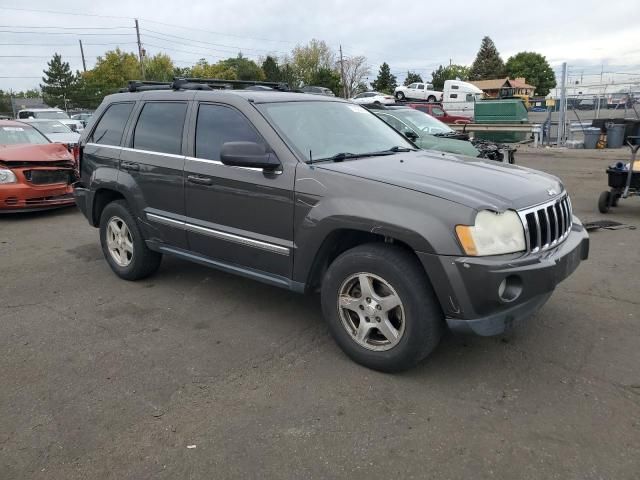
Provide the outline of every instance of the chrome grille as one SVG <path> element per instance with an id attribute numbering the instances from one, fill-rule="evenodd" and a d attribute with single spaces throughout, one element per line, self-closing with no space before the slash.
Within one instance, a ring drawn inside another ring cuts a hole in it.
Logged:
<path id="1" fill-rule="evenodd" d="M 572 224 L 572 210 L 571 203 L 568 194 L 546 203 L 527 209 L 518 211 L 524 227 L 527 247 L 527 251 L 532 253 L 551 248 L 564 241 L 570 232 Z"/>

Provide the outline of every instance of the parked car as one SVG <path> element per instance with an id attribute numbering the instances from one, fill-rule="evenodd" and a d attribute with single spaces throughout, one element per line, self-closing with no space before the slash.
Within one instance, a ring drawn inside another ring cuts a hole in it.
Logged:
<path id="1" fill-rule="evenodd" d="M 334 97 L 335 95 L 329 88 L 316 86 L 304 86 L 299 90 L 304 93 L 323 95 L 330 96 Z"/>
<path id="2" fill-rule="evenodd" d="M 33 127 L 22 122 L 2 120 L 0 124 L 0 213 L 21 212 L 62 207 L 75 204 L 71 185 L 75 178 L 74 169 L 75 161 L 65 146 L 57 143 L 51 143 L 46 137 Z"/>
<path id="3" fill-rule="evenodd" d="M 507 145 L 499 144 L 489 141 L 475 139 L 471 140 L 466 133 L 457 132 L 444 123 L 424 112 L 404 106 L 382 106 L 374 108 L 370 107 L 375 114 L 422 149 L 459 154 L 513 164 L 515 160 L 515 148 Z"/>
<path id="4" fill-rule="evenodd" d="M 72 115 L 71 118 L 72 120 L 76 120 L 80 122 L 83 126 L 84 127 L 86 127 L 88 121 L 92 116 L 94 114 L 87 112 L 83 113 L 80 113 Z"/>
<path id="5" fill-rule="evenodd" d="M 79 120 L 73 120 L 62 110 L 54 108 L 32 108 L 18 111 L 17 120 L 42 119 L 57 120 L 66 125 L 73 131 L 81 132 L 84 128 L 82 124 Z"/>
<path id="6" fill-rule="evenodd" d="M 374 369 L 396 371 L 409 368 L 434 350 L 445 328 L 485 335 L 496 335 L 538 310 L 549 298 L 556 285 L 570 275 L 588 255 L 588 234 L 573 214 L 567 192 L 559 178 L 532 170 L 439 152 L 422 151 L 366 109 L 342 99 L 298 93 L 195 89 L 175 81 L 172 90 L 136 91 L 106 96 L 96 113 L 96 120 L 81 138 L 80 180 L 74 191 L 79 206 L 91 225 L 98 228 L 104 257 L 116 276 L 135 281 L 155 273 L 164 255 L 171 255 L 298 292 L 320 292 L 322 308 L 332 334 L 341 348 L 357 362 Z"/>
<path id="7" fill-rule="evenodd" d="M 407 99 L 426 100 L 430 102 L 442 101 L 443 92 L 433 90 L 433 86 L 434 85 L 416 82 L 411 84 L 408 86 L 399 86 L 394 91 L 395 98 L 401 101 Z"/>
<path id="8" fill-rule="evenodd" d="M 350 99 L 351 102 L 356 103 L 361 105 L 374 104 L 394 104 L 395 100 L 393 96 L 378 92 L 372 91 L 361 93 Z"/>
<path id="9" fill-rule="evenodd" d="M 30 124 L 48 138 L 51 142 L 58 143 L 62 143 L 66 145 L 73 146 L 77 145 L 80 137 L 80 133 L 72 131 L 69 127 L 57 120 L 33 119 L 24 119 L 26 120 L 21 120 L 21 122 Z"/>
<path id="10" fill-rule="evenodd" d="M 441 104 L 420 102 L 422 103 L 405 103 L 406 106 L 428 114 L 446 124 L 467 124 L 472 122 L 472 118 L 461 115 L 452 115 L 446 111 L 444 109 Z"/>

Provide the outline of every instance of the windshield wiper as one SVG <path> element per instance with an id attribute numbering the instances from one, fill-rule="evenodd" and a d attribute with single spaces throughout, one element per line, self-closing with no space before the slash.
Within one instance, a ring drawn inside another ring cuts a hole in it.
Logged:
<path id="1" fill-rule="evenodd" d="M 351 159 L 367 157 L 382 156 L 393 155 L 391 154 L 402 152 L 417 151 L 413 149 L 405 147 L 395 146 L 386 150 L 371 152 L 362 153 L 356 154 L 348 152 L 341 152 L 334 155 L 330 157 L 318 159 L 314 159 L 306 162 L 307 163 L 312 163 L 328 161 L 340 162 L 346 159 Z"/>

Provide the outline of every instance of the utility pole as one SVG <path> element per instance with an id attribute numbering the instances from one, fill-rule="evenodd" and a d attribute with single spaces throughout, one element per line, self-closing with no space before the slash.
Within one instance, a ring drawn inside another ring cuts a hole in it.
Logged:
<path id="1" fill-rule="evenodd" d="M 341 76 L 343 88 L 343 98 L 347 98 L 347 91 L 346 93 L 347 87 L 345 77 L 344 69 L 343 56 L 341 44 L 340 44 L 339 48 L 340 58 Z"/>
<path id="2" fill-rule="evenodd" d="M 557 147 L 561 146 L 564 142 L 565 129 L 566 113 L 566 89 L 567 69 L 567 65 L 565 61 L 562 65 L 561 92 L 560 105 L 557 139 Z"/>
<path id="3" fill-rule="evenodd" d="M 137 38 L 137 42 L 139 54 L 139 58 L 142 78 L 143 81 L 145 78 L 145 73 L 144 62 L 143 51 L 140 38 L 139 25 L 137 17 L 135 20 L 135 26 Z"/>
<path id="4" fill-rule="evenodd" d="M 86 64 L 85 59 L 82 42 L 80 38 L 79 40 L 79 44 L 81 53 L 83 67 L 83 71 L 86 72 Z"/>

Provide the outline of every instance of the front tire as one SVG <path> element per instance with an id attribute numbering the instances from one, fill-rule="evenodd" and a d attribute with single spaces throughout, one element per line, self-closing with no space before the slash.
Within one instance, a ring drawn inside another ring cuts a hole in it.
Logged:
<path id="1" fill-rule="evenodd" d="M 332 263 L 326 273 L 322 284 L 321 299 L 324 316 L 327 321 L 332 335 L 342 350 L 354 361 L 369 368 L 386 372 L 396 372 L 410 368 L 426 357 L 438 344 L 444 328 L 444 317 L 428 278 L 413 254 L 399 247 L 383 243 L 358 246 L 343 253 Z"/>
<path id="2" fill-rule="evenodd" d="M 135 219 L 129 210 L 127 203 L 123 200 L 118 200 L 108 204 L 102 212 L 100 220 L 100 239 L 103 253 L 109 265 L 116 275 L 125 280 L 138 280 L 155 273 L 160 266 L 162 255 L 149 249 L 146 244 Z"/>
<path id="3" fill-rule="evenodd" d="M 604 191 L 600 194 L 598 202 L 598 208 L 600 213 L 605 214 L 609 212 L 610 208 L 610 204 L 611 192 L 609 191 Z"/>
<path id="4" fill-rule="evenodd" d="M 395 96 L 397 100 L 402 101 L 405 99 L 405 94 L 401 91 L 397 91 L 399 92 L 396 92 Z"/>

